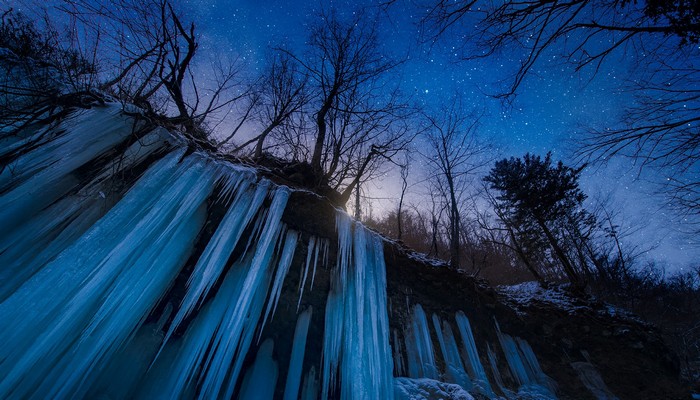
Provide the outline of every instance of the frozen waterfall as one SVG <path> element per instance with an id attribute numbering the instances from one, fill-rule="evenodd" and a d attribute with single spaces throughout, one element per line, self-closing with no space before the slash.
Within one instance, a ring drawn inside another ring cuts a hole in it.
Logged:
<path id="1" fill-rule="evenodd" d="M 416 303 L 394 321 L 387 293 L 384 240 L 339 210 L 335 214 L 335 230 L 323 234 L 307 232 L 284 219 L 294 191 L 259 176 L 258 172 L 201 151 L 180 137 L 127 117 L 116 103 L 73 112 L 54 126 L 34 127 L 18 136 L 0 136 L 0 311 L 0 399 L 84 398 L 147 399 L 281 398 L 290 399 L 365 399 L 420 398 L 432 393 L 450 393 L 467 398 L 467 391 L 496 399 L 495 389 L 507 395 L 498 368 L 509 368 L 519 387 L 554 392 L 528 343 L 497 331 L 506 364 L 498 367 L 495 353 L 486 351 L 493 373 L 484 370 L 469 320 L 463 311 L 442 312 Z"/>
<path id="2" fill-rule="evenodd" d="M 75 111 L 58 129 L 47 126 L 18 137 L 0 138 L 3 163 L 0 175 L 0 221 L 5 228 L 0 233 L 0 316 L 3 325 L 0 331 L 0 398 L 64 398 L 108 396 L 114 398 L 187 398 L 274 397 L 279 367 L 273 341 L 266 337 L 265 328 L 273 320 L 301 238 L 298 232 L 287 228 L 282 221 L 290 191 L 258 177 L 255 172 L 186 148 L 183 141 L 159 128 L 135 127 L 118 105 Z M 299 314 L 286 382 L 286 398 L 333 396 L 336 390 L 347 399 L 392 397 L 393 383 L 382 240 L 338 212 L 338 257 L 326 311 L 323 365 L 305 364 L 305 350 L 312 314 L 310 306 Z M 300 307 L 304 291 L 313 291 L 317 267 L 329 268 L 329 238 L 310 237 L 296 307 Z M 246 360 L 249 353 L 258 354 L 250 366 Z M 225 211 L 212 218 L 218 208 Z M 320 369 L 323 381 L 315 376 Z"/>

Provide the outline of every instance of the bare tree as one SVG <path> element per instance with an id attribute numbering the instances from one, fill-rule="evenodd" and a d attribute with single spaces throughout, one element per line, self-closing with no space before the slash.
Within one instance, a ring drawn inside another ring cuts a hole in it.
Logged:
<path id="1" fill-rule="evenodd" d="M 255 143 L 254 157 L 259 159 L 262 155 L 265 141 L 272 132 L 295 120 L 294 116 L 301 113 L 308 100 L 306 89 L 308 76 L 299 72 L 299 67 L 294 59 L 284 52 L 278 52 L 272 55 L 266 71 L 257 85 L 257 101 L 251 101 L 251 110 L 255 114 L 254 118 L 262 128 L 261 132 L 245 142 L 237 146 L 235 150 L 240 150 Z M 230 140 L 232 136 L 226 139 Z"/>
<path id="2" fill-rule="evenodd" d="M 165 117 L 167 121 L 183 127 L 186 132 L 202 140 L 209 134 L 203 128 L 207 120 L 218 114 L 225 115 L 236 102 L 248 98 L 249 94 L 240 75 L 240 67 L 236 60 L 227 62 L 215 60 L 208 66 L 215 80 L 202 85 L 202 80 L 195 79 L 194 69 L 201 67 L 196 62 L 199 46 L 194 22 L 184 22 L 182 15 L 169 0 L 112 0 L 97 3 L 85 0 L 63 0 L 59 6 L 81 30 L 92 32 L 92 36 L 101 38 L 98 50 L 101 62 L 100 76 L 104 78 L 100 88 L 111 92 L 123 101 L 133 103 L 145 109 L 154 116 Z"/>
<path id="3" fill-rule="evenodd" d="M 554 56 L 572 66 L 575 72 L 589 71 L 591 80 L 608 63 L 623 59 L 633 67 L 628 81 L 619 88 L 631 92 L 635 100 L 627 109 L 620 121 L 610 121 L 601 127 L 589 127 L 590 135 L 580 145 L 580 155 L 587 160 L 606 160 L 615 155 L 628 156 L 640 161 L 640 166 L 660 166 L 666 176 L 675 176 L 667 184 L 673 203 L 692 217 L 700 217 L 700 193 L 697 172 L 700 159 L 700 140 L 696 129 L 700 121 L 700 71 L 696 48 L 700 35 L 700 10 L 683 0 L 661 1 L 572 0 L 564 1 L 536 0 L 509 0 L 494 2 L 483 0 L 429 0 L 424 3 L 427 12 L 423 21 L 430 39 L 446 38 L 453 33 L 460 34 L 462 55 L 466 60 L 496 56 L 502 52 L 522 55 L 507 83 L 497 97 L 509 99 L 515 95 L 524 80 L 536 66 L 544 66 Z"/>
<path id="4" fill-rule="evenodd" d="M 431 167 L 431 174 L 438 186 L 440 194 L 444 199 L 447 206 L 448 234 L 450 245 L 450 267 L 459 268 L 460 256 L 460 228 L 461 214 L 460 209 L 468 188 L 470 175 L 491 161 L 483 157 L 487 151 L 487 147 L 477 139 L 477 129 L 479 118 L 475 113 L 465 111 L 458 96 L 454 96 L 450 105 L 434 115 L 425 115 L 428 125 L 425 137 L 429 143 L 430 152 L 423 155 Z"/>
<path id="5" fill-rule="evenodd" d="M 317 176 L 337 190 L 342 188 L 340 202 L 346 202 L 357 185 L 375 168 L 378 161 L 390 159 L 412 138 L 404 133 L 408 131 L 399 122 L 408 115 L 407 106 L 400 100 L 401 94 L 389 86 L 387 73 L 400 63 L 380 51 L 375 24 L 370 17 L 359 11 L 349 20 L 342 20 L 334 11 L 320 14 L 320 23 L 312 28 L 308 44 L 308 51 L 303 55 L 297 55 L 288 50 L 283 50 L 301 64 L 309 77 L 309 90 L 313 99 L 314 120 L 316 128 L 310 162 Z"/>
<path id="6" fill-rule="evenodd" d="M 405 151 L 404 155 L 404 159 L 400 166 L 401 189 L 397 211 L 397 239 L 402 241 L 403 231 L 402 227 L 403 213 L 403 206 L 406 193 L 408 186 L 408 182 L 410 159 L 409 153 Z"/>

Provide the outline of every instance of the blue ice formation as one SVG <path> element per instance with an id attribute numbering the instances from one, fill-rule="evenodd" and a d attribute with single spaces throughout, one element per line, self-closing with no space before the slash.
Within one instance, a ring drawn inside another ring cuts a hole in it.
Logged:
<path id="1" fill-rule="evenodd" d="M 406 327 L 389 325 L 384 241 L 340 210 L 336 214 L 336 238 L 320 237 L 289 228 L 282 220 L 292 191 L 258 176 L 253 169 L 238 166 L 196 149 L 161 128 L 152 129 L 124 114 L 118 104 L 76 111 L 56 125 L 32 127 L 17 135 L 0 136 L 0 309 L 0 399 L 90 398 L 143 399 L 283 398 L 288 399 L 362 399 L 421 398 L 422 393 L 447 392 L 467 398 L 467 391 L 497 398 L 481 361 L 468 317 L 460 310 L 452 318 L 433 313 L 429 319 L 420 303 L 410 308 Z M 520 391 L 540 391 L 552 396 L 553 389 L 527 342 L 498 332 L 499 341 Z M 282 310 L 297 323 L 289 332 L 269 332 Z M 322 289 L 326 294 L 325 309 L 313 311 L 306 296 Z M 498 389 L 506 395 L 493 351 L 486 352 Z M 308 354 L 313 335 L 323 354 Z M 289 334 L 291 346 L 285 348 L 275 336 Z M 325 277 L 322 284 L 316 279 L 322 270 Z M 299 276 L 292 284 L 287 276 Z"/>
<path id="2" fill-rule="evenodd" d="M 0 171 L 0 225 L 0 314 L 0 398 L 14 399 L 75 398 L 219 398 L 274 397 L 279 367 L 289 368 L 283 385 L 286 398 L 315 398 L 321 393 L 351 399 L 393 397 L 392 362 L 386 306 L 386 281 L 381 239 L 338 212 L 339 251 L 326 313 L 323 365 L 304 367 L 305 350 L 312 312 L 310 307 L 299 314 L 288 366 L 279 366 L 272 340 L 264 338 L 265 328 L 276 315 L 284 283 L 301 240 L 299 232 L 287 228 L 281 220 L 291 191 L 259 178 L 253 170 L 222 161 L 202 152 L 188 150 L 183 141 L 159 128 L 134 136 L 134 121 L 125 116 L 117 104 L 75 112 L 57 128 L 49 126 L 0 139 L 0 156 L 9 161 Z M 313 290 L 317 267 L 328 266 L 329 239 L 311 237 L 299 292 L 299 307 L 304 291 Z M 224 206 L 223 216 L 208 237 L 203 236 L 213 204 Z M 168 294 L 184 273 L 186 277 L 181 296 Z M 257 354 L 252 365 L 244 365 L 248 353 Z"/>

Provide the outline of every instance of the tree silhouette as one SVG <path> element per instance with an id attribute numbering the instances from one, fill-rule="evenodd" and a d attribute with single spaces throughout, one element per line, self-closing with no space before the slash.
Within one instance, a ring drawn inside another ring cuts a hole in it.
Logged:
<path id="1" fill-rule="evenodd" d="M 494 2 L 483 0 L 430 0 L 423 20 L 429 39 L 446 38 L 448 33 L 458 33 L 457 46 L 464 60 L 498 56 L 501 52 L 518 56 L 513 73 L 505 81 L 506 85 L 494 96 L 511 100 L 534 69 L 550 63 L 553 57 L 571 66 L 576 73 L 588 73 L 584 80 L 594 79 L 605 65 L 623 60 L 630 67 L 629 76 L 617 89 L 632 95 L 633 99 L 625 109 L 620 120 L 605 121 L 604 126 L 587 128 L 589 135 L 578 143 L 581 158 L 590 161 L 607 161 L 612 156 L 629 156 L 641 165 L 661 168 L 665 176 L 674 176 L 666 184 L 677 208 L 700 219 L 700 184 L 697 173 L 700 162 L 700 136 L 697 131 L 700 120 L 700 60 L 697 55 L 697 44 L 700 37 L 700 8 L 696 0 L 509 0 Z"/>
<path id="2" fill-rule="evenodd" d="M 588 266 L 579 264 L 578 269 L 572 258 L 575 248 L 571 239 L 585 239 L 584 227 L 594 225 L 594 218 L 581 207 L 586 196 L 578 187 L 578 179 L 582 168 L 575 169 L 565 166 L 560 162 L 554 165 L 549 152 L 544 159 L 527 153 L 522 159 L 513 157 L 496 162 L 495 166 L 484 179 L 494 189 L 499 191 L 495 205 L 502 222 L 510 228 L 511 235 L 520 243 L 530 243 L 535 242 L 546 243 L 554 253 L 570 282 L 577 286 L 585 285 L 585 279 L 581 274 Z"/>
<path id="3" fill-rule="evenodd" d="M 398 88 L 398 82 L 387 73 L 401 63 L 381 50 L 375 23 L 372 17 L 363 12 L 356 12 L 352 18 L 342 18 L 333 11 L 323 12 L 319 16 L 319 22 L 311 27 L 305 51 L 293 51 L 283 48 L 279 49 L 301 65 L 300 69 L 309 77 L 304 91 L 308 97 L 307 111 L 312 119 L 315 129 L 310 151 L 310 163 L 320 186 L 326 185 L 340 193 L 338 202 L 345 205 L 352 193 L 374 173 L 378 171 L 379 164 L 396 156 L 413 138 L 406 122 L 410 115 L 410 110 Z"/>
<path id="4" fill-rule="evenodd" d="M 428 122 L 425 135 L 429 146 L 424 156 L 428 163 L 438 194 L 444 201 L 447 216 L 450 259 L 450 267 L 459 268 L 460 259 L 461 213 L 461 208 L 467 192 L 470 175 L 490 161 L 485 161 L 483 156 L 487 151 L 487 147 L 477 139 L 477 129 L 479 117 L 473 113 L 466 112 L 463 107 L 459 96 L 455 96 L 450 105 L 434 115 L 425 115 Z"/>

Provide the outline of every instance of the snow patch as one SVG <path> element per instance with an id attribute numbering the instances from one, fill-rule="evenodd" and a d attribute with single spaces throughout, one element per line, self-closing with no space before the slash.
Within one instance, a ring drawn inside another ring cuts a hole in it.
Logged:
<path id="1" fill-rule="evenodd" d="M 498 286 L 496 290 L 506 302 L 518 310 L 538 303 L 550 305 L 572 313 L 582 309 L 588 308 L 588 306 L 578 303 L 577 300 L 567 295 L 560 287 L 544 288 L 537 282 L 533 281 L 509 286 Z"/>
<path id="2" fill-rule="evenodd" d="M 431 400 L 435 399 L 452 400 L 475 400 L 470 394 L 459 385 L 447 383 L 427 378 L 421 378 L 417 379 L 411 378 L 405 378 L 395 378 L 394 383 L 395 400 Z"/>

